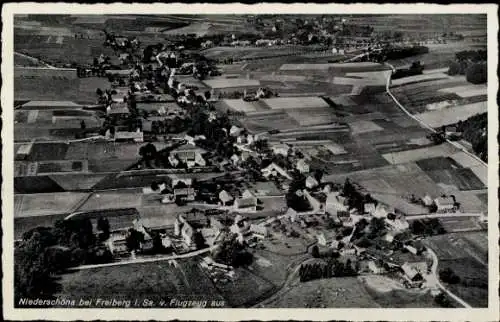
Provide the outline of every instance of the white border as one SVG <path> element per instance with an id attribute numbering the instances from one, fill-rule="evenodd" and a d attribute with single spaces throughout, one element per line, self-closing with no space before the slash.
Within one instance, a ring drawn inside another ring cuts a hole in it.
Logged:
<path id="1" fill-rule="evenodd" d="M 353 5 L 339 4 L 271 4 L 265 3 L 256 5 L 228 4 L 121 4 L 87 5 L 71 3 L 10 3 L 3 6 L 2 15 L 3 24 L 2 37 L 2 84 L 1 101 L 3 109 L 3 126 L 2 130 L 3 156 L 2 171 L 3 181 L 2 188 L 3 268 L 3 311 L 5 319 L 18 320 L 92 320 L 96 319 L 109 320 L 147 320 L 151 319 L 160 320 L 186 319 L 193 320 L 224 320 L 231 321 L 245 319 L 273 320 L 282 319 L 321 320 L 384 320 L 403 321 L 407 320 L 486 321 L 499 320 L 498 275 L 499 269 L 498 242 L 499 238 L 498 223 L 498 201 L 497 197 L 498 185 L 498 108 L 495 101 L 498 89 L 498 80 L 496 76 L 496 67 L 498 63 L 498 46 L 497 39 L 498 27 L 497 6 L 492 4 L 458 5 L 412 4 L 388 4 L 384 5 L 358 4 Z M 13 141 L 5 139 L 13 137 L 13 35 L 13 14 L 29 14 L 27 13 L 76 14 L 177 14 L 206 14 L 210 13 L 231 14 L 244 13 L 253 14 L 272 13 L 321 14 L 330 13 L 335 14 L 374 13 L 415 14 L 446 13 L 465 14 L 480 13 L 487 14 L 488 26 L 488 59 L 489 73 L 488 77 L 489 119 L 488 131 L 489 165 L 489 280 L 489 309 L 314 309 L 210 309 L 209 311 L 201 309 L 105 309 L 13 309 L 13 302 L 13 180 Z"/>

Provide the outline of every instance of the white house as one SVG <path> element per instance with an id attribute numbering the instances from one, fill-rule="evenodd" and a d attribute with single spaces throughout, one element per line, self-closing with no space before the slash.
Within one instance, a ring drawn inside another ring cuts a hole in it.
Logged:
<path id="1" fill-rule="evenodd" d="M 317 240 L 319 245 L 323 246 L 327 246 L 327 241 L 325 236 L 324 233 L 319 233 L 317 236 Z"/>
<path id="2" fill-rule="evenodd" d="M 306 179 L 306 180 L 305 184 L 307 188 L 312 189 L 318 186 L 319 184 L 317 180 L 313 177 L 312 176 L 308 176 Z"/>
<path id="3" fill-rule="evenodd" d="M 348 206 L 344 204 L 346 200 L 344 197 L 340 196 L 339 192 L 332 192 L 327 195 L 327 196 L 325 208 L 326 212 L 327 212 L 334 216 L 338 216 L 340 214 L 344 214 L 349 212 Z"/>
<path id="4" fill-rule="evenodd" d="M 269 232 L 267 228 L 262 224 L 251 224 L 250 226 L 250 230 L 253 234 L 256 237 L 261 238 L 265 238 L 269 236 Z"/>
<path id="5" fill-rule="evenodd" d="M 364 206 L 364 213 L 372 215 L 375 213 L 376 207 L 374 203 L 365 203 Z"/>
<path id="6" fill-rule="evenodd" d="M 250 190 L 245 190 L 240 198 L 236 198 L 234 204 L 234 208 L 236 211 L 240 211 L 253 212 L 257 211 L 257 207 L 258 201 L 254 194 L 249 191 Z"/>
<path id="7" fill-rule="evenodd" d="M 230 136 L 236 137 L 240 135 L 243 131 L 243 129 L 238 127 L 234 125 L 230 128 L 229 135 L 230 133 Z"/>
<path id="8" fill-rule="evenodd" d="M 296 169 L 301 173 L 309 173 L 310 169 L 309 164 L 303 159 L 299 159 L 296 165 Z"/>
<path id="9" fill-rule="evenodd" d="M 284 144 L 276 144 L 271 147 L 271 148 L 274 154 L 280 154 L 286 157 L 287 156 L 288 156 L 289 149 L 290 149 L 288 145 Z"/>
<path id="10" fill-rule="evenodd" d="M 432 198 L 428 195 L 426 195 L 422 198 L 422 202 L 423 202 L 425 206 L 431 206 L 434 202 Z"/>
<path id="11" fill-rule="evenodd" d="M 288 178 L 286 179 L 291 180 L 293 179 L 287 171 L 276 164 L 275 163 L 271 163 L 270 165 L 265 168 L 264 168 L 260 171 L 262 172 L 264 177 L 275 176 L 281 175 L 283 177 Z"/>
<path id="12" fill-rule="evenodd" d="M 219 192 L 219 199 L 224 206 L 226 205 L 233 200 L 233 198 L 227 191 L 223 190 Z"/>

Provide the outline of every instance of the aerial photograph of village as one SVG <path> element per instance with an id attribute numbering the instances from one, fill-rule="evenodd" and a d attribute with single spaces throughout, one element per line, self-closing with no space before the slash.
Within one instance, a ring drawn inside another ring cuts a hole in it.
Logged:
<path id="1" fill-rule="evenodd" d="M 129 15 L 15 14 L 14 19 L 14 214 L 14 306 L 20 308 L 488 308 L 488 217 L 487 14 L 185 14 Z"/>

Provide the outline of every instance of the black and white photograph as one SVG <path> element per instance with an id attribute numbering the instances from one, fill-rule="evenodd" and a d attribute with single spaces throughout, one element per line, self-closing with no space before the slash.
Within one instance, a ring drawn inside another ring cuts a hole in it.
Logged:
<path id="1" fill-rule="evenodd" d="M 206 320 L 212 313 L 199 309 L 253 309 L 303 309 L 311 319 L 319 309 L 422 309 L 447 315 L 481 308 L 490 321 L 498 318 L 498 181 L 497 46 L 498 18 L 495 6 L 485 5 L 441 13 L 418 7 L 379 13 L 352 5 L 336 10 L 294 10 L 247 7 L 237 11 L 199 8 L 130 10 L 125 3 L 101 13 L 90 5 L 75 13 L 68 6 L 51 11 L 39 3 L 40 10 L 11 10 L 3 28 L 2 103 L 4 270 L 12 271 L 2 286 L 10 292 L 11 311 L 69 309 L 77 319 L 86 319 L 77 311 L 94 308 L 92 315 L 112 309 L 126 317 L 130 309 L 194 309 Z"/>

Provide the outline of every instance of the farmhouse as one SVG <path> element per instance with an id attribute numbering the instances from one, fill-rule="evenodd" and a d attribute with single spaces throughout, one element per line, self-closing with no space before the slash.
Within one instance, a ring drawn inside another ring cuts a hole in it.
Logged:
<path id="1" fill-rule="evenodd" d="M 408 263 L 404 263 L 401 267 L 403 271 L 404 275 L 404 277 L 407 281 L 413 285 L 417 285 L 414 283 L 422 282 L 423 278 L 422 274 L 416 269 Z"/>
<path id="2" fill-rule="evenodd" d="M 301 173 L 309 173 L 310 170 L 309 165 L 304 159 L 301 159 L 297 161 L 296 169 Z"/>
<path id="3" fill-rule="evenodd" d="M 290 148 L 288 145 L 284 144 L 276 144 L 271 146 L 271 151 L 272 149 L 273 153 L 279 155 L 288 156 L 288 155 Z"/>
<path id="4" fill-rule="evenodd" d="M 326 212 L 327 212 L 334 216 L 339 216 L 343 214 L 349 214 L 348 206 L 344 203 L 346 203 L 346 198 L 342 197 L 339 192 L 332 192 L 327 195 L 327 196 L 325 208 Z"/>
<path id="5" fill-rule="evenodd" d="M 250 227 L 250 231 L 252 232 L 255 237 L 262 238 L 262 239 L 267 237 L 269 236 L 269 232 L 267 228 L 262 224 L 251 224 Z"/>
<path id="6" fill-rule="evenodd" d="M 250 190 L 245 190 L 242 195 L 242 197 L 235 199 L 234 203 L 234 207 L 236 211 L 240 211 L 255 212 L 257 209 L 257 203 L 258 203 L 257 199 L 254 194 L 249 191 Z"/>
<path id="7" fill-rule="evenodd" d="M 223 206 L 224 206 L 228 205 L 232 200 L 233 202 L 233 197 L 225 190 L 221 190 L 219 194 L 219 199 L 221 202 Z"/>
<path id="8" fill-rule="evenodd" d="M 273 176 L 275 177 L 279 175 L 289 180 L 292 180 L 292 178 L 288 173 L 288 172 L 276 164 L 275 163 L 271 163 L 270 165 L 265 168 L 261 170 L 263 174 L 263 176 L 267 178 L 268 177 Z"/>
<path id="9" fill-rule="evenodd" d="M 454 212 L 456 211 L 455 202 L 453 198 L 451 197 L 439 197 L 434 200 L 434 202 L 437 208 L 437 213 L 445 213 Z"/>
<path id="10" fill-rule="evenodd" d="M 319 183 L 318 182 L 314 177 L 310 176 L 309 175 L 306 179 L 306 180 L 305 184 L 307 188 L 312 189 L 318 186 Z"/>

